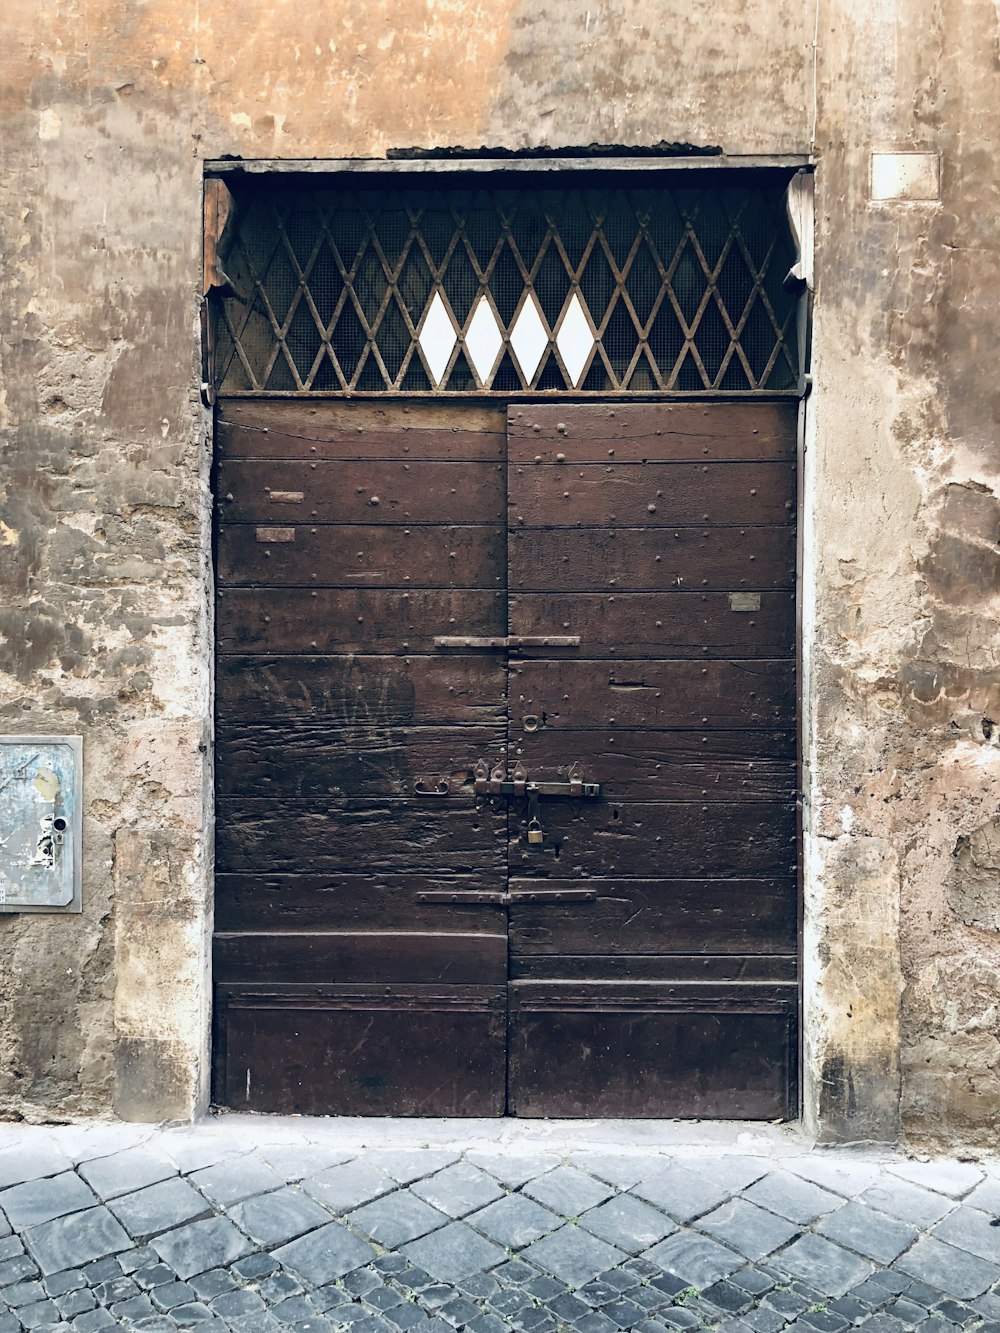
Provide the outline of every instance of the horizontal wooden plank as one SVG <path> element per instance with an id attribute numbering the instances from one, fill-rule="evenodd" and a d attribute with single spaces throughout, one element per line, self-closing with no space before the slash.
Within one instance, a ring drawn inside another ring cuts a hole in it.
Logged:
<path id="1" fill-rule="evenodd" d="M 217 930 L 280 931 L 314 929 L 364 931 L 382 929 L 494 934 L 507 917 L 504 906 L 482 903 L 420 903 L 419 895 L 445 886 L 458 892 L 503 893 L 506 883 L 506 866 L 474 876 L 454 876 L 445 881 L 434 872 L 423 875 L 385 874 L 374 868 L 363 874 L 333 874 L 287 873 L 283 874 L 219 873 L 215 885 L 215 926 Z"/>
<path id="2" fill-rule="evenodd" d="M 796 452 L 797 403 L 639 403 L 620 404 L 534 404 L 509 410 L 510 457 L 513 463 L 554 462 L 560 452 L 568 464 L 579 462 L 705 461 L 725 459 L 793 459 Z"/>
<path id="3" fill-rule="evenodd" d="M 566 527 L 618 525 L 662 528 L 675 525 L 744 526 L 789 523 L 794 520 L 795 468 L 791 463 L 770 461 L 747 463 L 681 463 L 550 465 L 530 465 L 509 468 L 509 510 L 511 527 Z"/>
<path id="4" fill-rule="evenodd" d="M 648 953 L 603 955 L 518 954 L 511 952 L 510 980 L 584 981 L 602 984 L 617 981 L 720 982 L 795 982 L 797 975 L 796 955 L 752 954 L 713 955 L 709 954 L 680 954 L 658 955 Z"/>
<path id="5" fill-rule="evenodd" d="M 495 1116 L 503 1113 L 505 1101 L 505 988 L 459 985 L 446 987 L 399 986 L 391 988 L 303 987 L 298 992 L 272 993 L 261 987 L 217 986 L 214 1098 L 235 1110 L 308 1115 Z"/>
<path id="6" fill-rule="evenodd" d="M 462 935 L 388 930 L 380 932 L 303 932 L 215 933 L 213 948 L 213 976 L 220 983 L 308 982 L 386 984 L 400 983 L 443 984 L 503 984 L 507 973 L 507 940 L 505 931 Z"/>
<path id="7" fill-rule="evenodd" d="M 522 716 L 544 718 L 543 729 L 552 730 L 620 727 L 667 728 L 690 727 L 734 728 L 739 727 L 794 728 L 796 709 L 795 663 L 790 660 L 689 660 L 667 661 L 631 660 L 602 661 L 550 660 L 518 660 L 511 664 L 510 689 L 513 735 L 522 733 Z M 584 638 L 590 638 L 591 621 L 582 616 L 577 618 Z M 726 607 L 721 612 L 724 624 L 742 619 Z M 780 753 L 789 754 L 786 744 Z"/>
<path id="8" fill-rule="evenodd" d="M 299 522 L 279 529 L 284 539 L 277 542 L 267 540 L 270 529 L 253 524 L 224 524 L 217 533 L 217 580 L 221 586 L 298 585 L 321 587 L 463 587 L 496 588 L 506 586 L 505 528 L 484 526 L 418 526 L 406 529 L 397 525 L 310 525 Z"/>
<path id="9" fill-rule="evenodd" d="M 413 797 L 446 782 L 451 790 L 446 797 L 425 797 L 429 803 L 472 801 L 475 762 L 482 756 L 494 765 L 506 752 L 506 731 L 500 724 L 493 727 L 346 727 L 320 712 L 313 724 L 290 731 L 282 721 L 246 723 L 220 721 L 216 729 L 216 776 L 218 793 L 294 797 L 326 794 L 339 797 L 378 796 Z"/>
<path id="10" fill-rule="evenodd" d="M 227 400 L 218 403 L 216 449 L 218 458 L 266 458 L 343 459 L 380 458 L 502 460 L 506 450 L 506 411 L 494 404 L 422 403 L 418 408 L 391 402 L 355 402 L 313 399 L 307 402 Z"/>
<path id="11" fill-rule="evenodd" d="M 509 539 L 509 585 L 512 590 L 632 591 L 655 590 L 765 590 L 795 587 L 795 531 L 793 525 L 778 526 L 709 528 L 704 527 L 595 529 L 513 529 Z"/>
<path id="12" fill-rule="evenodd" d="M 570 767 L 577 763 L 585 781 L 600 782 L 604 798 L 612 801 L 689 800 L 716 801 L 795 800 L 798 785 L 794 731 L 732 731 L 698 732 L 635 730 L 591 731 L 547 726 L 536 733 L 521 733 L 512 749 L 512 757 L 520 760 L 533 780 L 565 781 Z"/>
<path id="13" fill-rule="evenodd" d="M 668 873 L 679 878 L 775 878 L 794 873 L 797 845 L 795 804 L 758 802 L 734 803 L 617 803 L 602 797 L 599 801 L 543 800 L 540 814 L 547 841 L 540 847 L 528 846 L 524 821 L 513 821 L 509 861 L 513 876 L 546 875 L 549 881 L 575 881 L 584 876 L 626 876 L 647 878 Z"/>
<path id="14" fill-rule="evenodd" d="M 796 1113 L 797 1031 L 794 992 L 783 998 L 746 985 L 732 988 L 738 996 L 725 996 L 723 982 L 711 987 L 667 987 L 665 983 L 633 984 L 633 997 L 601 987 L 574 988 L 574 983 L 559 983 L 557 993 L 536 983 L 520 982 L 510 989 L 509 1113 L 525 1117 L 691 1117 L 751 1119 L 789 1117 Z"/>
<path id="15" fill-rule="evenodd" d="M 415 800 L 305 800 L 223 797 L 217 803 L 216 861 L 218 871 L 341 871 L 351 873 L 436 873 L 452 875 L 499 870 L 505 863 L 507 814 L 439 802 L 430 807 Z"/>
<path id="16" fill-rule="evenodd" d="M 667 592 L 606 594 L 576 593 L 511 593 L 509 601 L 509 634 L 528 636 L 580 634 L 580 650 L 563 650 L 579 657 L 620 657 L 774 658 L 791 655 L 794 649 L 795 603 L 793 594 L 781 592 L 760 593 L 760 609 L 749 613 L 733 609 L 728 595 L 721 593 Z"/>
<path id="17" fill-rule="evenodd" d="M 487 654 L 439 654 L 411 657 L 370 655 L 273 657 L 219 656 L 216 665 L 216 699 L 219 718 L 238 717 L 242 722 L 312 727 L 320 715 L 331 725 L 366 729 L 376 736 L 385 728 L 399 725 L 481 724 L 491 726 L 506 717 L 506 665 L 502 654 Z"/>
<path id="18" fill-rule="evenodd" d="M 789 873 L 774 879 L 588 879 L 580 884 L 596 892 L 595 902 L 586 905 L 552 902 L 540 906 L 521 902 L 510 908 L 510 940 L 512 956 L 555 955 L 623 956 L 696 953 L 719 955 L 793 955 L 797 948 L 797 890 L 795 874 Z M 511 893 L 537 888 L 537 879 L 512 879 Z"/>
<path id="19" fill-rule="evenodd" d="M 419 523 L 495 523 L 506 514 L 504 470 L 502 464 L 479 462 L 330 461 L 309 462 L 245 460 L 221 463 L 216 481 L 222 522 L 339 522 L 369 524 L 376 518 L 380 523 L 407 525 Z"/>
<path id="20" fill-rule="evenodd" d="M 318 589 L 287 588 L 272 590 L 231 588 L 219 591 L 216 616 L 217 644 L 221 651 L 303 653 L 322 652 L 361 653 L 434 651 L 434 637 L 460 632 L 486 636 L 506 633 L 506 599 L 503 593 L 460 589 L 415 589 L 411 592 L 385 589 Z"/>

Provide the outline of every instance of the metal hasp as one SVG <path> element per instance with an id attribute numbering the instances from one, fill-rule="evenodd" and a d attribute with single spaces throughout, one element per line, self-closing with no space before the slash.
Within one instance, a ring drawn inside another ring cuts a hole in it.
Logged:
<path id="1" fill-rule="evenodd" d="M 517 798 L 558 797 L 575 799 L 599 797 L 601 790 L 600 783 L 585 782 L 578 774 L 576 764 L 571 768 L 566 781 L 543 781 L 529 780 L 521 765 L 516 766 L 511 780 L 506 780 L 504 767 L 500 764 L 491 771 L 485 760 L 478 760 L 474 770 L 474 788 L 476 795 L 504 796 Z"/>
<path id="2" fill-rule="evenodd" d="M 69 736 L 0 736 L 0 912 L 52 912 L 75 913 L 81 911 L 82 781 L 82 738 Z"/>

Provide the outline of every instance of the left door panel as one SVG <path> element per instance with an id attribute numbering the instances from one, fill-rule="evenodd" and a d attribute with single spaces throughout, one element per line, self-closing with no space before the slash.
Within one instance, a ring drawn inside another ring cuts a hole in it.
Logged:
<path id="1" fill-rule="evenodd" d="M 502 895 L 506 877 L 507 814 L 478 808 L 470 795 L 474 763 L 502 757 L 506 732 L 506 674 L 503 656 L 435 653 L 434 636 L 506 634 L 505 417 L 501 411 L 450 405 L 415 413 L 396 405 L 230 401 L 220 403 L 216 433 L 217 581 L 215 1020 L 215 1099 L 238 1110 L 375 1115 L 499 1115 L 505 1107 L 506 910 L 499 901 L 449 902 L 447 891 Z"/>

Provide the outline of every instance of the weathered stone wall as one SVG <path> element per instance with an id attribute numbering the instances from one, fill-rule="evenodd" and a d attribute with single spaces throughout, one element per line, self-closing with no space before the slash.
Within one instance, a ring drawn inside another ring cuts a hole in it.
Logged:
<path id="1" fill-rule="evenodd" d="M 804 589 L 808 675 L 807 1108 L 812 1125 L 829 1136 L 892 1137 L 902 1116 L 912 1133 L 982 1138 L 997 1106 L 996 814 L 1000 792 L 994 631 L 998 526 L 993 438 L 999 413 L 991 361 L 997 333 L 998 24 L 994 0 L 728 1 L 709 10 L 668 0 L 386 0 L 229 6 L 150 0 L 7 0 L 0 52 L 2 234 L 0 534 L 0 724 L 4 731 L 80 731 L 86 743 L 86 861 L 83 917 L 0 917 L 0 1109 L 36 1119 L 115 1109 L 132 1117 L 185 1116 L 204 1103 L 210 875 L 209 419 L 201 405 L 198 343 L 202 160 L 214 157 L 380 156 L 391 146 L 649 143 L 664 139 L 718 145 L 731 154 L 817 151 L 816 387 L 809 402 Z M 942 202 L 869 204 L 871 149 L 941 152 Z"/>

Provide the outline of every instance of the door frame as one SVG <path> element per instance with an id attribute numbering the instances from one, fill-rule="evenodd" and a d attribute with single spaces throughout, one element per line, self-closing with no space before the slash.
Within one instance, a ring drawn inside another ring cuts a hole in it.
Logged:
<path id="1" fill-rule="evenodd" d="M 814 160 L 811 155 L 609 156 L 496 157 L 432 154 L 396 159 L 306 159 L 205 160 L 204 167 L 204 294 L 227 281 L 218 260 L 226 222 L 226 206 L 213 184 L 244 173 L 275 177 L 290 174 L 354 177 L 395 173 L 416 175 L 548 171 L 561 176 L 602 170 L 626 173 L 677 171 L 691 172 L 788 170 L 792 174 L 789 189 L 789 215 L 800 255 L 791 275 L 799 279 L 799 338 L 801 370 L 798 392 L 795 622 L 796 626 L 798 818 L 797 823 L 799 995 L 798 1116 L 807 1132 L 818 1132 L 821 1076 L 816 1055 L 825 1044 L 829 1019 L 820 999 L 819 919 L 823 906 L 819 884 L 812 868 L 818 864 L 809 812 L 814 727 L 813 668 L 817 578 L 814 530 L 817 484 L 812 465 L 816 450 L 816 417 L 812 401 L 812 346 L 814 215 Z M 213 1041 L 211 948 L 203 950 L 200 1096 L 196 1114 L 206 1111 L 210 1102 Z M 697 401 L 707 403 L 737 399 L 766 401 L 767 393 L 715 394 L 707 390 L 684 394 L 578 395 L 569 390 L 559 395 L 561 401 Z M 208 524 L 205 591 L 209 623 L 208 643 L 212 654 L 208 726 L 215 730 L 215 524 Z M 211 324 L 207 299 L 202 303 L 202 395 L 206 408 L 213 409 Z M 215 845 L 215 760 L 213 743 L 206 768 L 206 840 Z M 207 857 L 206 934 L 211 938 L 215 879 L 214 857 Z M 211 473 L 215 465 L 215 411 L 209 425 Z M 393 394 L 393 399 L 416 407 L 427 399 Z M 304 396 L 341 398 L 339 392 Z M 258 392 L 245 397 L 267 399 L 273 395 Z M 448 401 L 462 401 L 467 395 L 450 394 Z M 469 393 L 468 398 L 482 402 L 482 395 Z"/>

